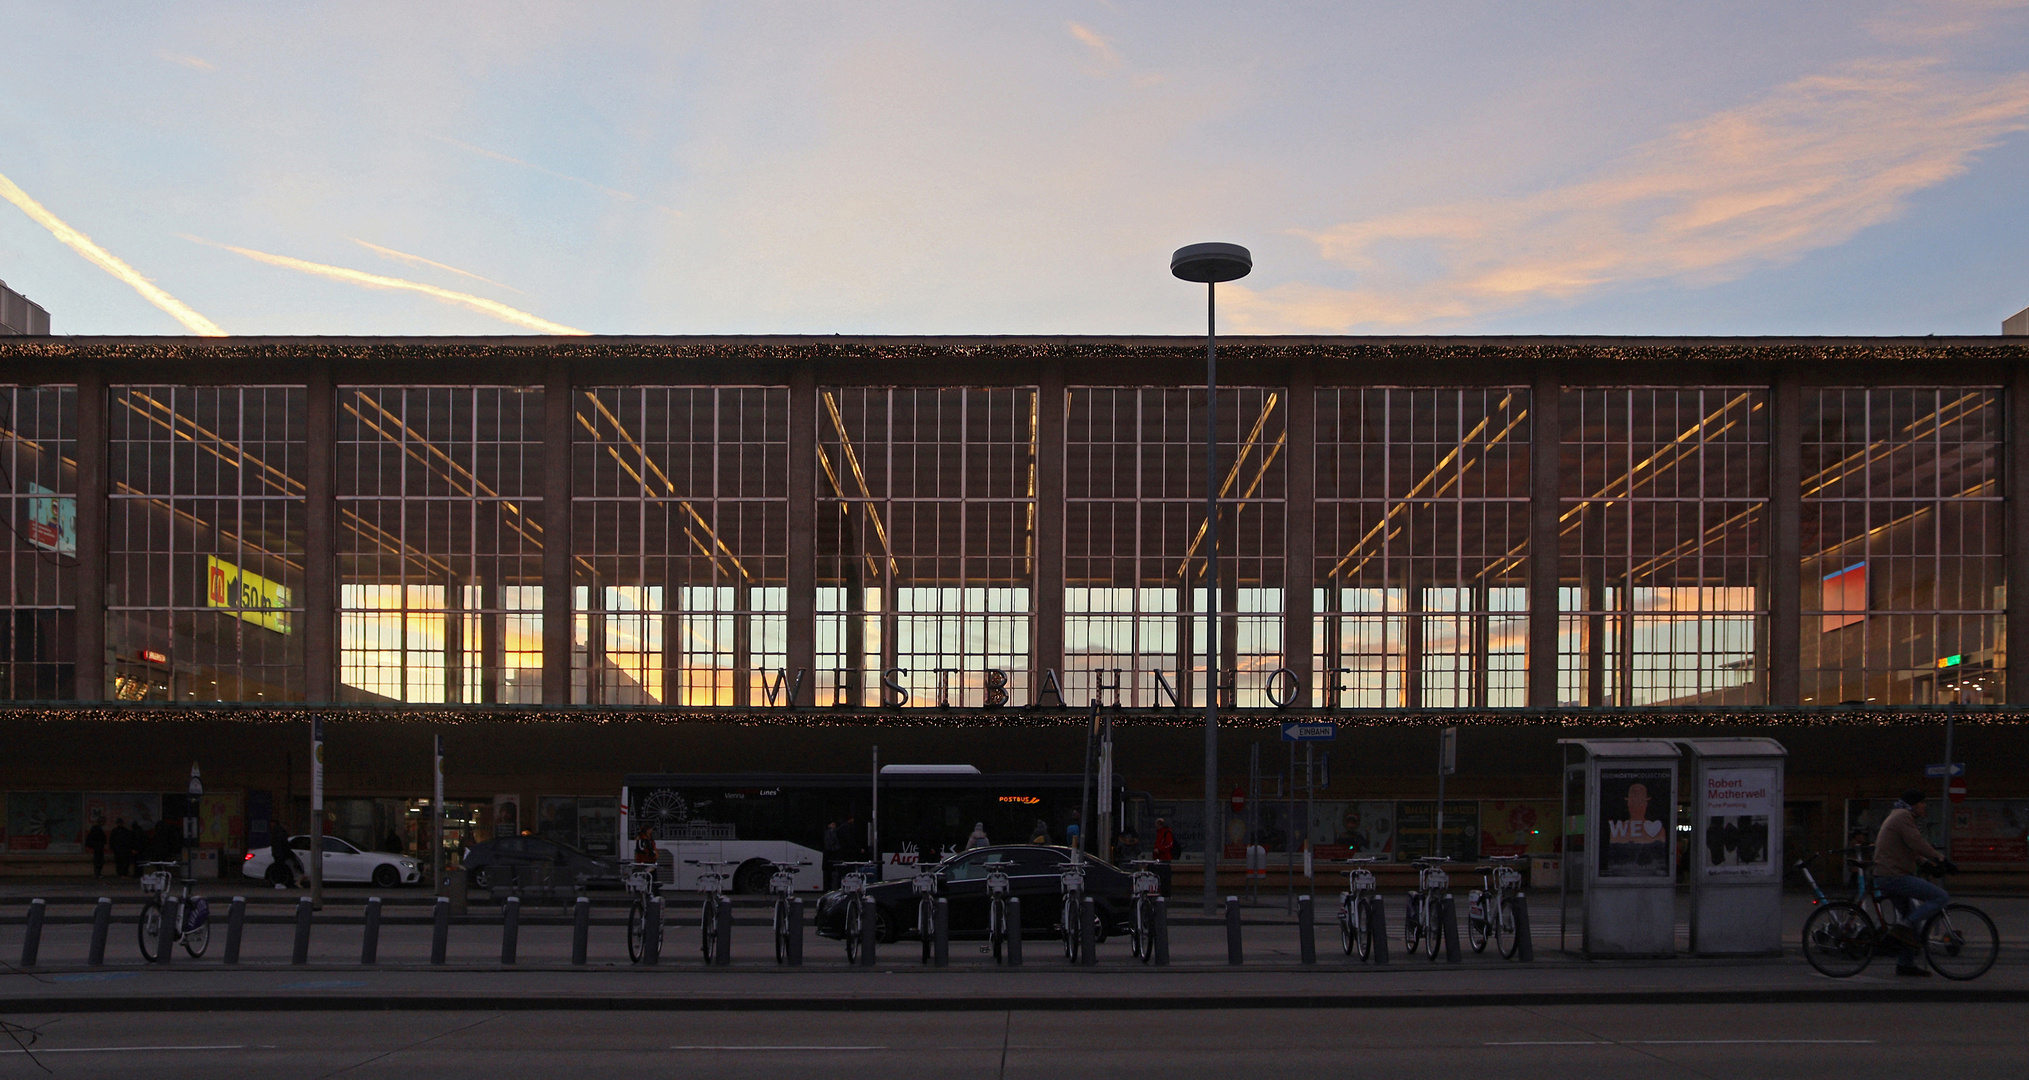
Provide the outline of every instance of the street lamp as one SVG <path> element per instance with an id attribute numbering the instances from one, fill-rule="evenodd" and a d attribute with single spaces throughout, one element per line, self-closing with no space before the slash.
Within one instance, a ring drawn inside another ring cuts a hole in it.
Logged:
<path id="1" fill-rule="evenodd" d="M 1215 291 L 1217 282 L 1237 280 L 1251 272 L 1251 255 L 1245 247 L 1225 243 L 1199 243 L 1178 249 L 1172 256 L 1171 273 L 1179 279 L 1207 284 L 1206 434 L 1207 594 L 1207 684 L 1205 722 L 1205 830 L 1203 915 L 1213 916 L 1217 902 L 1216 870 L 1223 840 L 1223 829 L 1214 828 L 1218 817 L 1218 686 L 1220 622 L 1218 546 L 1218 481 L 1216 473 L 1216 348 Z"/>

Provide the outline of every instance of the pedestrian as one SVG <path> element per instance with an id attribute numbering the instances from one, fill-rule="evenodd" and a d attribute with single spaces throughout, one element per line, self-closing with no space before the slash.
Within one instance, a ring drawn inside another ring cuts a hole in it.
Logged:
<path id="1" fill-rule="evenodd" d="M 965 846 L 967 850 L 989 847 L 990 841 L 984 827 L 983 822 L 978 822 L 972 831 Z"/>
<path id="2" fill-rule="evenodd" d="M 92 858 L 93 874 L 95 878 L 102 876 L 106 855 L 108 840 L 106 832 L 101 822 L 95 820 L 84 840 L 84 845 L 91 854 Z"/>
<path id="3" fill-rule="evenodd" d="M 1082 834 L 1080 826 L 1080 811 L 1072 810 L 1071 819 L 1065 829 L 1066 845 L 1075 849 L 1082 848 Z"/>
<path id="4" fill-rule="evenodd" d="M 271 861 L 269 877 L 274 880 L 276 889 L 294 888 L 303 874 L 303 866 L 295 854 L 286 831 L 279 821 L 270 823 L 270 834 L 273 838 L 270 849 Z"/>
<path id="5" fill-rule="evenodd" d="M 1119 856 L 1117 861 L 1125 863 L 1133 861 L 1139 857 L 1141 844 L 1139 836 L 1131 826 L 1122 831 L 1117 840 L 1117 845 Z"/>
<path id="6" fill-rule="evenodd" d="M 133 859 L 133 844 L 132 831 L 127 827 L 123 817 L 116 817 L 113 828 L 108 836 L 108 844 L 114 859 L 116 876 L 123 878 L 128 877 Z"/>
<path id="7" fill-rule="evenodd" d="M 1175 860 L 1177 850 L 1177 838 L 1165 819 L 1158 818 L 1152 853 L 1157 861 L 1168 862 Z"/>
<path id="8" fill-rule="evenodd" d="M 390 827 L 389 831 L 383 839 L 380 849 L 384 852 L 400 855 L 405 853 L 406 845 L 402 838 L 394 828 Z"/>
<path id="9" fill-rule="evenodd" d="M 1036 845 L 1047 845 L 1051 843 L 1051 835 L 1049 827 L 1044 819 L 1039 818 L 1035 822 L 1031 831 L 1032 835 L 1029 842 Z"/>

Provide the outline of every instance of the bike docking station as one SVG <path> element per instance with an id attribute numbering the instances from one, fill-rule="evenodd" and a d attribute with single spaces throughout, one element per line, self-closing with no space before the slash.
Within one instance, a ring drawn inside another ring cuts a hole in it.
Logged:
<path id="1" fill-rule="evenodd" d="M 1560 885 L 1560 948 L 1564 947 L 1569 921 L 1569 891 L 1574 878 L 1582 885 L 1581 947 L 1586 958 L 1666 958 L 1675 956 L 1676 818 L 1679 748 L 1674 742 L 1645 739 L 1558 739 L 1564 753 L 1562 830 L 1565 870 Z M 1581 750 L 1583 761 L 1571 763 L 1569 746 Z"/>
<path id="2" fill-rule="evenodd" d="M 1694 814 L 1690 882 L 1690 952 L 1700 957 L 1782 955 L 1783 806 L 1786 748 L 1771 738 L 1743 737 L 1676 740 L 1692 762 L 1691 806 Z"/>

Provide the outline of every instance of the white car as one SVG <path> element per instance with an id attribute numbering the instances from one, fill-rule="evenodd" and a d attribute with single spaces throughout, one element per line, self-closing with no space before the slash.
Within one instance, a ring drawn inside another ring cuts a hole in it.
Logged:
<path id="1" fill-rule="evenodd" d="M 364 852 L 337 836 L 324 836 L 323 841 L 323 880 L 328 883 L 369 883 L 383 887 L 418 883 L 422 879 L 417 860 L 406 856 L 376 852 Z M 247 852 L 241 868 L 245 877 L 279 883 L 279 875 L 271 877 L 272 857 L 270 848 Z M 307 874 L 308 868 L 309 836 L 291 836 L 290 843 Z"/>

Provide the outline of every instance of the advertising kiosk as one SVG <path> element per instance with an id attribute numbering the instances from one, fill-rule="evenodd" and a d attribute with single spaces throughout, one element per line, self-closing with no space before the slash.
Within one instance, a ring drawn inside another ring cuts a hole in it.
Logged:
<path id="1" fill-rule="evenodd" d="M 1587 957 L 1667 957 L 1675 954 L 1675 925 L 1678 746 L 1670 741 L 1635 739 L 1563 739 L 1560 744 L 1582 751 L 1583 817 L 1574 819 L 1568 804 L 1565 813 L 1567 833 L 1575 829 L 1582 843 L 1566 835 L 1567 860 L 1582 865 L 1565 879 L 1582 883 L 1583 910 L 1582 947 Z"/>
<path id="2" fill-rule="evenodd" d="M 1694 822 L 1689 854 L 1691 952 L 1704 956 L 1781 955 L 1781 896 L 1784 862 L 1783 798 L 1786 749 L 1775 740 L 1764 738 L 1710 738 L 1677 741 L 1691 760 L 1692 782 L 1687 795 Z"/>

